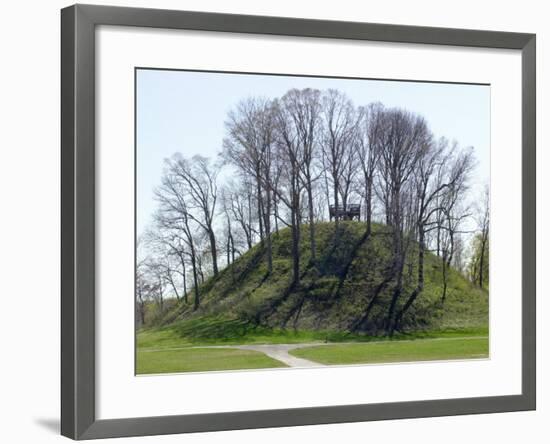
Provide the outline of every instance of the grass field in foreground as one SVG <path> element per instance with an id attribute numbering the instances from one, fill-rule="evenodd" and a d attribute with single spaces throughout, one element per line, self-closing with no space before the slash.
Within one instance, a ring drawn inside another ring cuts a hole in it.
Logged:
<path id="1" fill-rule="evenodd" d="M 328 365 L 342 364 L 383 363 L 458 359 L 479 358 L 487 358 L 489 351 L 489 338 L 449 338 L 447 339 L 434 339 L 403 341 L 324 345 L 296 349 L 289 352 L 291 355 Z"/>
<path id="2" fill-rule="evenodd" d="M 259 352 L 235 349 L 197 348 L 186 348 L 174 350 L 154 350 L 142 351 L 138 350 L 136 372 L 138 374 L 147 374 L 193 372 L 223 370 L 252 369 L 286 367 L 286 365 Z"/>

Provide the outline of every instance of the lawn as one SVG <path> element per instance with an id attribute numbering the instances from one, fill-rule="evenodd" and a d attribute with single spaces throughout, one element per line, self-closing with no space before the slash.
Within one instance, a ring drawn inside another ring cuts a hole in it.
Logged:
<path id="1" fill-rule="evenodd" d="M 393 338 L 325 331 L 289 330 L 262 328 L 248 328 L 242 321 L 213 317 L 183 321 L 167 327 L 137 331 L 137 374 L 148 374 L 271 368 L 286 367 L 283 363 L 257 351 L 228 348 L 209 348 L 218 345 L 229 346 L 243 344 L 275 344 L 316 343 L 320 344 L 289 351 L 292 355 L 323 364 L 351 364 L 478 358 L 488 357 L 488 332 L 486 328 L 449 330 L 443 331 L 417 332 L 410 334 L 397 334 Z"/>
<path id="2" fill-rule="evenodd" d="M 286 365 L 259 352 L 235 349 L 215 348 L 182 348 L 184 349 L 144 350 L 138 350 L 136 372 L 138 374 L 148 374 L 192 372 L 219 370 L 251 369 L 285 367 Z"/>
<path id="3" fill-rule="evenodd" d="M 386 341 L 408 339 L 475 336 L 485 336 L 489 333 L 487 327 L 452 329 L 429 331 L 420 331 L 409 334 L 402 334 L 396 333 L 393 338 L 356 334 L 334 331 L 304 330 L 281 329 L 262 327 L 249 327 L 245 321 L 234 319 L 229 319 L 219 316 L 204 316 L 199 318 L 180 321 L 166 327 L 138 330 L 137 335 L 137 350 L 152 348 L 178 348 L 188 346 L 219 345 L 264 344 L 286 344 L 318 342 L 322 343 Z"/>
<path id="4" fill-rule="evenodd" d="M 457 359 L 480 358 L 487 358 L 489 351 L 489 338 L 477 338 L 450 338 L 403 341 L 389 341 L 365 343 L 325 345 L 301 348 L 290 351 L 291 355 L 328 365 L 402 362 Z"/>

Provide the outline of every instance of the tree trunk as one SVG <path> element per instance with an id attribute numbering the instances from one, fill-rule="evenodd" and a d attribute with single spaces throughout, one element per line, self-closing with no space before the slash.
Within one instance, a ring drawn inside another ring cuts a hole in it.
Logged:
<path id="1" fill-rule="evenodd" d="M 483 275 L 484 261 L 484 257 L 486 245 L 486 236 L 483 232 L 482 241 L 479 265 L 479 287 L 482 288 L 483 286 L 483 281 L 484 277 Z"/>
<path id="2" fill-rule="evenodd" d="M 293 222 L 291 227 L 292 235 L 292 248 L 293 266 L 292 285 L 293 287 L 298 285 L 300 280 L 300 253 L 299 249 L 300 233 L 300 228 L 297 219 L 296 213 L 293 218 Z"/>
<path id="3" fill-rule="evenodd" d="M 272 273 L 273 266 L 272 253 L 271 225 L 271 218 L 270 220 L 271 212 L 271 195 L 269 189 L 266 192 L 266 210 L 264 214 L 265 220 L 264 226 L 265 226 L 266 245 L 267 259 L 268 270 L 268 274 Z"/>
<path id="4" fill-rule="evenodd" d="M 197 259 L 195 247 L 191 231 L 188 224 L 187 219 L 185 219 L 186 231 L 185 231 L 190 249 L 193 278 L 195 298 L 194 296 L 194 310 L 198 309 L 200 303 L 199 284 L 197 264 Z"/>
<path id="5" fill-rule="evenodd" d="M 274 217 L 275 227 L 275 231 L 278 235 L 279 229 L 278 220 L 279 216 L 278 205 L 276 194 L 274 192 L 273 199 Z"/>
<path id="6" fill-rule="evenodd" d="M 260 240 L 263 241 L 264 239 L 263 215 L 263 204 L 261 186 L 260 180 L 261 179 L 257 178 L 257 203 L 258 219 L 260 235 Z"/>
<path id="7" fill-rule="evenodd" d="M 440 223 L 441 225 L 439 213 L 437 216 L 436 241 L 436 252 L 438 257 L 440 257 L 441 247 L 441 230 Z"/>
<path id="8" fill-rule="evenodd" d="M 403 281 L 404 257 L 402 233 L 400 224 L 399 203 L 398 198 L 393 199 L 397 205 L 395 206 L 396 211 L 393 229 L 394 233 L 393 237 L 394 249 L 394 267 L 396 279 L 396 282 L 389 308 L 386 320 L 386 332 L 390 337 L 393 336 L 394 330 L 395 329 L 394 316 L 398 300 L 402 292 Z"/>
<path id="9" fill-rule="evenodd" d="M 419 229 L 419 239 L 418 262 L 418 278 L 417 287 L 413 291 L 406 302 L 403 307 L 399 312 L 396 317 L 395 328 L 399 328 L 403 316 L 412 305 L 418 296 L 422 293 L 424 286 L 424 273 L 425 243 L 425 237 L 424 226 L 420 224 Z"/>
<path id="10" fill-rule="evenodd" d="M 140 302 L 139 304 L 139 308 L 141 325 L 144 326 L 145 324 L 145 306 L 143 302 Z"/>
<path id="11" fill-rule="evenodd" d="M 292 280 L 292 287 L 298 286 L 300 279 L 300 214 L 299 216 L 300 207 L 299 192 L 295 190 L 292 197 L 291 220 L 292 248 L 293 269 Z M 296 186 L 295 182 L 294 186 Z"/>
<path id="12" fill-rule="evenodd" d="M 194 286 L 194 295 L 195 293 L 194 302 L 194 310 L 198 309 L 200 304 L 199 284 L 197 268 L 196 259 L 194 249 L 192 249 L 191 256 L 192 267 Z"/>
<path id="13" fill-rule="evenodd" d="M 334 189 L 333 191 L 334 195 L 334 199 L 335 219 L 335 223 L 336 231 L 338 231 L 339 224 L 338 209 L 338 205 L 339 201 L 338 196 L 338 187 L 337 180 L 335 180 Z"/>
<path id="14" fill-rule="evenodd" d="M 138 306 L 140 318 L 141 326 L 145 326 L 145 305 L 142 296 L 142 292 L 140 288 L 138 291 Z"/>
<path id="15" fill-rule="evenodd" d="M 366 179 L 366 217 L 367 231 L 367 235 L 371 235 L 372 225 L 372 178 L 368 178 L 370 179 Z"/>
<path id="16" fill-rule="evenodd" d="M 394 315 L 398 300 L 402 292 L 402 266 L 398 266 L 397 273 L 397 279 L 392 296 L 386 320 L 386 325 L 385 329 L 388 336 L 393 336 L 395 328 Z"/>
<path id="17" fill-rule="evenodd" d="M 211 225 L 210 224 L 208 231 L 212 260 L 213 272 L 214 276 L 218 275 L 217 251 L 216 240 L 214 231 Z"/>
<path id="18" fill-rule="evenodd" d="M 159 291 L 160 309 L 162 313 L 164 307 L 163 294 L 163 288 L 162 279 L 159 278 Z"/>
<path id="19" fill-rule="evenodd" d="M 231 258 L 230 253 L 230 241 L 229 234 L 227 239 L 226 246 L 226 260 L 228 267 L 231 263 L 230 258 Z"/>
<path id="20" fill-rule="evenodd" d="M 170 278 L 170 284 L 176 296 L 177 301 L 181 300 L 180 299 L 180 295 L 177 289 L 177 287 L 171 275 Z"/>
<path id="21" fill-rule="evenodd" d="M 311 181 L 308 180 L 307 192 L 308 196 L 309 216 L 309 229 L 310 239 L 311 259 L 311 263 L 315 264 L 316 260 L 316 242 L 315 235 L 314 214 L 313 199 L 312 186 Z"/>
<path id="22" fill-rule="evenodd" d="M 180 258 L 182 265 L 183 288 L 184 296 L 184 300 L 187 305 L 188 302 L 187 284 L 186 279 L 186 272 L 185 261 L 182 259 L 184 258 Z"/>
<path id="23" fill-rule="evenodd" d="M 443 256 L 442 265 L 443 286 L 443 288 L 441 302 L 444 303 L 446 299 L 447 293 L 447 271 L 448 267 L 446 258 L 446 254 L 444 252 Z"/>

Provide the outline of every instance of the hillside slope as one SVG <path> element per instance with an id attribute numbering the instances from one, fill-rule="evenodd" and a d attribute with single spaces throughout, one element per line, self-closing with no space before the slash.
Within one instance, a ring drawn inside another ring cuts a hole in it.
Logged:
<path id="1" fill-rule="evenodd" d="M 159 321 L 159 325 L 175 327 L 180 326 L 183 332 L 192 328 L 200 329 L 203 321 L 217 319 L 236 322 L 239 328 L 262 327 L 281 329 L 377 333 L 381 331 L 393 286 L 391 281 L 382 288 L 372 306 L 367 322 L 360 322 L 387 272 L 390 260 L 390 240 L 385 226 L 375 225 L 371 237 L 364 240 L 365 223 L 348 221 L 341 224 L 337 235 L 333 223 L 316 223 L 318 259 L 315 267 L 310 264 L 307 226 L 302 227 L 301 283 L 295 288 L 291 288 L 291 246 L 290 229 L 285 229 L 273 235 L 273 272 L 268 276 L 263 246 L 257 245 L 229 266 L 201 286 L 201 307 L 194 312 L 191 305 L 178 304 Z M 449 270 L 447 297 L 442 304 L 442 280 L 441 259 L 427 252 L 425 263 L 425 288 L 403 320 L 403 326 L 406 331 L 471 329 L 488 327 L 488 294 L 473 285 L 455 270 Z M 413 261 L 405 267 L 405 282 L 404 295 L 408 295 L 416 283 L 416 268 Z M 401 304 L 407 298 L 402 296 Z"/>

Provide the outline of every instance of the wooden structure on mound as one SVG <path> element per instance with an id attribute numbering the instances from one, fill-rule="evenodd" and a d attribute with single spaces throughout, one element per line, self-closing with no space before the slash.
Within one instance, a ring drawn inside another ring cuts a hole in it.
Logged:
<path id="1" fill-rule="evenodd" d="M 361 204 L 347 204 L 345 205 L 339 205 L 337 206 L 333 205 L 329 205 L 329 216 L 330 220 L 353 220 L 355 219 L 359 221 L 361 212 Z"/>

